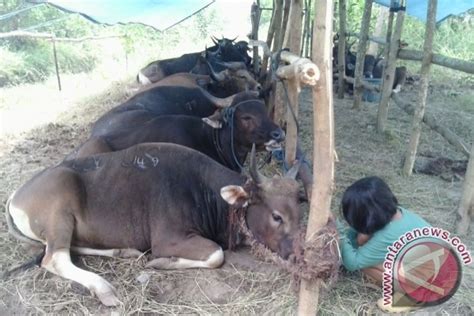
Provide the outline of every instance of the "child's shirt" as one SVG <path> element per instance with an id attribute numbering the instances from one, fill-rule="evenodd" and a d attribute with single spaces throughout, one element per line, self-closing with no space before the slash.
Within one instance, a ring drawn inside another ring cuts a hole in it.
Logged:
<path id="1" fill-rule="evenodd" d="M 402 214 L 402 218 L 391 221 L 382 229 L 374 233 L 370 239 L 363 245 L 358 248 L 357 241 L 357 232 L 352 228 L 343 228 L 339 230 L 341 238 L 340 243 L 340 249 L 342 258 L 342 262 L 345 268 L 350 271 L 354 271 L 378 265 L 383 263 L 388 252 L 387 247 L 390 246 L 404 234 L 417 228 L 429 227 L 432 226 L 415 213 L 399 207 Z"/>

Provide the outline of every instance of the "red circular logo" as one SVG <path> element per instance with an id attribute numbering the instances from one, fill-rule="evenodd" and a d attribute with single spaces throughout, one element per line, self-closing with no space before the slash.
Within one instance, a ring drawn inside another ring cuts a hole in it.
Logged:
<path id="1" fill-rule="evenodd" d="M 412 243 L 402 250 L 397 258 L 394 271 L 394 279 L 398 281 L 398 290 L 414 301 L 416 305 L 437 305 L 446 301 L 455 293 L 459 286 L 462 274 L 460 261 L 454 250 L 445 243 L 441 241 L 431 240 L 420 240 Z"/>

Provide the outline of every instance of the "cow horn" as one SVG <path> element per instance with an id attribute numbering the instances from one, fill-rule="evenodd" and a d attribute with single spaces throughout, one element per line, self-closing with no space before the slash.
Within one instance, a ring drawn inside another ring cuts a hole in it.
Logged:
<path id="1" fill-rule="evenodd" d="M 211 64 L 207 59 L 206 62 L 206 63 L 208 67 L 210 76 L 212 79 L 218 82 L 220 82 L 224 81 L 226 76 L 225 75 L 224 71 L 222 71 L 218 73 L 215 72 Z"/>
<path id="2" fill-rule="evenodd" d="M 298 173 L 299 169 L 301 165 L 301 161 L 297 160 L 296 160 L 292 167 L 287 171 L 284 177 L 287 178 L 295 180 Z"/>
<path id="3" fill-rule="evenodd" d="M 217 45 L 218 45 L 218 41 L 217 38 L 216 38 L 213 36 L 211 36 L 211 38 L 214 44 Z"/>
<path id="4" fill-rule="evenodd" d="M 249 168 L 250 175 L 252 179 L 256 184 L 260 185 L 266 182 L 267 178 L 258 171 L 256 160 L 256 149 L 255 142 L 252 146 L 252 148 L 250 158 L 250 170 Z"/>
<path id="5" fill-rule="evenodd" d="M 247 69 L 245 63 L 241 62 L 237 62 L 233 61 L 235 62 L 218 62 L 216 63 L 224 67 L 232 70 Z"/>
<path id="6" fill-rule="evenodd" d="M 231 40 L 232 43 L 236 41 L 235 40 L 239 37 L 237 35 L 235 38 Z"/>

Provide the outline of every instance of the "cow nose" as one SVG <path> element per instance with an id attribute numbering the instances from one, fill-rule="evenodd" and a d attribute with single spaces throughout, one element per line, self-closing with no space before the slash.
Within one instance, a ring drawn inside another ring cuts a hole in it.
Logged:
<path id="1" fill-rule="evenodd" d="M 256 90 L 259 91 L 263 90 L 262 89 L 262 86 L 259 84 L 256 85 Z"/>
<path id="2" fill-rule="evenodd" d="M 293 252 L 293 242 L 292 240 L 287 238 L 282 241 L 280 245 L 279 253 L 282 258 L 286 260 Z"/>
<path id="3" fill-rule="evenodd" d="M 270 137 L 275 140 L 277 141 L 281 141 L 284 140 L 284 133 L 282 129 L 279 128 L 270 132 Z"/>

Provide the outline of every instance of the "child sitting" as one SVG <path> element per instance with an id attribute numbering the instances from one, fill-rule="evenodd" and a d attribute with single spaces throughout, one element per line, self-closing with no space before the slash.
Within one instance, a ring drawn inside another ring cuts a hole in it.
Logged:
<path id="1" fill-rule="evenodd" d="M 399 206 L 396 198 L 386 183 L 378 177 L 373 176 L 360 179 L 347 188 L 343 195 L 342 202 L 342 213 L 350 227 L 346 228 L 339 222 L 338 227 L 341 239 L 340 248 L 343 266 L 350 271 L 359 270 L 381 285 L 383 280 L 383 264 L 387 251 L 387 247 L 390 246 L 404 234 L 416 228 L 431 226 L 419 216 Z M 384 305 L 382 299 L 377 302 L 380 308 L 386 311 L 398 312 L 407 311 L 412 308 L 399 308 Z"/>

